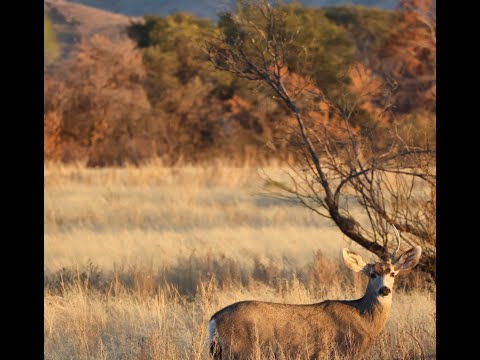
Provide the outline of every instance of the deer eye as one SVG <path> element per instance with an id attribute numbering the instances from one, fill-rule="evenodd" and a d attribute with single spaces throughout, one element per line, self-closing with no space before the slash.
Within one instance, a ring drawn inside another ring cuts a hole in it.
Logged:
<path id="1" fill-rule="evenodd" d="M 370 276 L 370 278 L 374 279 L 378 276 L 374 273 L 371 273 Z"/>
<path id="2" fill-rule="evenodd" d="M 395 277 L 395 273 L 392 272 L 390 275 L 391 277 Z"/>

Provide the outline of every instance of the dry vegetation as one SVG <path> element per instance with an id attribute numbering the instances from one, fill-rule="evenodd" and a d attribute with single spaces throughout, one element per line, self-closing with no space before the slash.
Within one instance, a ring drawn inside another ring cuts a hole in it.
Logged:
<path id="1" fill-rule="evenodd" d="M 137 164 L 157 158 L 169 164 L 185 161 L 200 164 L 221 156 L 227 161 L 240 165 L 247 160 L 263 165 L 272 159 L 292 159 L 291 151 L 299 141 L 291 132 L 293 116 L 271 89 L 216 69 L 205 52 L 206 44 L 217 38 L 237 31 L 226 14 L 217 23 L 183 13 L 134 19 L 63 0 L 45 0 L 45 22 L 47 29 L 45 40 L 46 55 L 60 51 L 62 55 L 49 60 L 44 72 L 44 159 L 51 161 L 73 162 L 84 161 L 91 167 Z M 317 132 L 330 127 L 337 136 L 342 133 L 342 114 L 351 113 L 350 125 L 355 132 L 367 134 L 373 129 L 381 129 L 394 122 L 401 137 L 417 145 L 435 135 L 436 44 L 435 21 L 431 0 L 402 1 L 398 10 L 392 11 L 356 6 L 337 7 L 324 9 L 297 5 L 282 7 L 287 20 L 280 23 L 280 32 L 295 40 L 287 52 L 282 71 L 289 70 L 285 83 L 302 115 L 310 120 L 306 125 Z M 262 19 L 255 16 L 251 19 L 256 26 L 263 27 Z M 387 99 L 394 112 L 385 110 Z"/>
<path id="2" fill-rule="evenodd" d="M 252 168 L 226 168 L 221 166 L 206 168 L 168 168 L 153 164 L 139 168 L 105 169 L 86 169 L 82 166 L 45 164 L 45 228 L 44 351 L 46 359 L 208 359 L 206 326 L 211 315 L 220 308 L 236 301 L 251 299 L 293 303 L 310 303 L 329 298 L 353 298 L 361 295 L 365 281 L 345 268 L 340 261 L 340 249 L 346 245 L 371 259 L 369 255 L 342 237 L 335 227 L 304 209 L 261 195 L 263 182 L 260 172 Z M 385 331 L 370 353 L 370 359 L 418 359 L 435 357 L 435 288 L 423 280 L 418 272 L 413 271 L 397 281 L 393 308 Z M 280 169 L 271 167 L 265 171 L 279 175 Z"/>

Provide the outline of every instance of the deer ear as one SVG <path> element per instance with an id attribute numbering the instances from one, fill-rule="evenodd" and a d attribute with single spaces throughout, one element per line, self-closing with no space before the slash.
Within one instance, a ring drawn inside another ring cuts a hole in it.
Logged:
<path id="1" fill-rule="evenodd" d="M 422 250 L 420 246 L 415 246 L 404 253 L 395 261 L 394 266 L 395 271 L 406 270 L 410 269 L 417 265 L 420 259 L 421 254 Z"/>
<path id="2" fill-rule="evenodd" d="M 367 264 L 366 263 L 361 256 L 352 251 L 349 250 L 345 248 L 343 250 L 343 259 L 346 266 L 350 269 L 355 272 L 359 272 L 363 270 Z"/>

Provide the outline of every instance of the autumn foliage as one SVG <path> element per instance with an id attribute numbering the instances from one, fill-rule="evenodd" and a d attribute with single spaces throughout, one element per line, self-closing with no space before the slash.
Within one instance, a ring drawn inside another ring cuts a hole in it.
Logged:
<path id="1" fill-rule="evenodd" d="M 138 164 L 148 159 L 159 158 L 168 164 L 183 162 L 197 163 L 222 158 L 236 165 L 265 162 L 272 158 L 288 160 L 290 146 L 296 140 L 287 132 L 291 122 L 286 108 L 271 94 L 229 74 L 217 71 L 209 61 L 204 48 L 207 39 L 217 36 L 219 27 L 228 32 L 228 17 L 221 17 L 218 25 L 187 14 L 175 14 L 165 17 L 147 17 L 141 22 L 134 23 L 128 28 L 129 39 L 115 41 L 99 35 L 82 39 L 69 58 L 45 69 L 44 102 L 44 159 L 65 162 L 80 161 L 92 166 Z M 353 99 L 360 99 L 360 113 L 354 126 L 359 131 L 377 121 L 396 121 L 404 128 L 413 129 L 428 126 L 434 137 L 436 65 L 435 56 L 435 18 L 428 0 L 403 1 L 398 10 L 390 11 L 349 6 L 327 9 L 309 9 L 294 5 L 286 6 L 285 32 L 296 30 L 296 48 L 305 50 L 285 65 L 289 72 L 287 84 L 294 93 L 297 88 L 312 95 L 306 101 L 313 101 L 324 92 L 346 94 Z M 336 127 L 336 116 L 322 103 L 320 111 L 313 111 L 310 117 L 320 126 Z M 382 113 L 383 90 L 386 82 L 395 87 L 394 112 Z M 314 58 L 314 66 L 304 67 L 302 62 Z M 312 77 L 320 87 L 309 88 Z"/>

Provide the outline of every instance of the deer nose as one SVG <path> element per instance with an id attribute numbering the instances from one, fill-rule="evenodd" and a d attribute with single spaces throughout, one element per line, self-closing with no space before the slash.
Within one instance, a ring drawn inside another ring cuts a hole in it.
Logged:
<path id="1" fill-rule="evenodd" d="M 379 294 L 383 296 L 387 296 L 389 295 L 391 291 L 388 287 L 385 286 L 381 288 L 380 287 Z"/>

